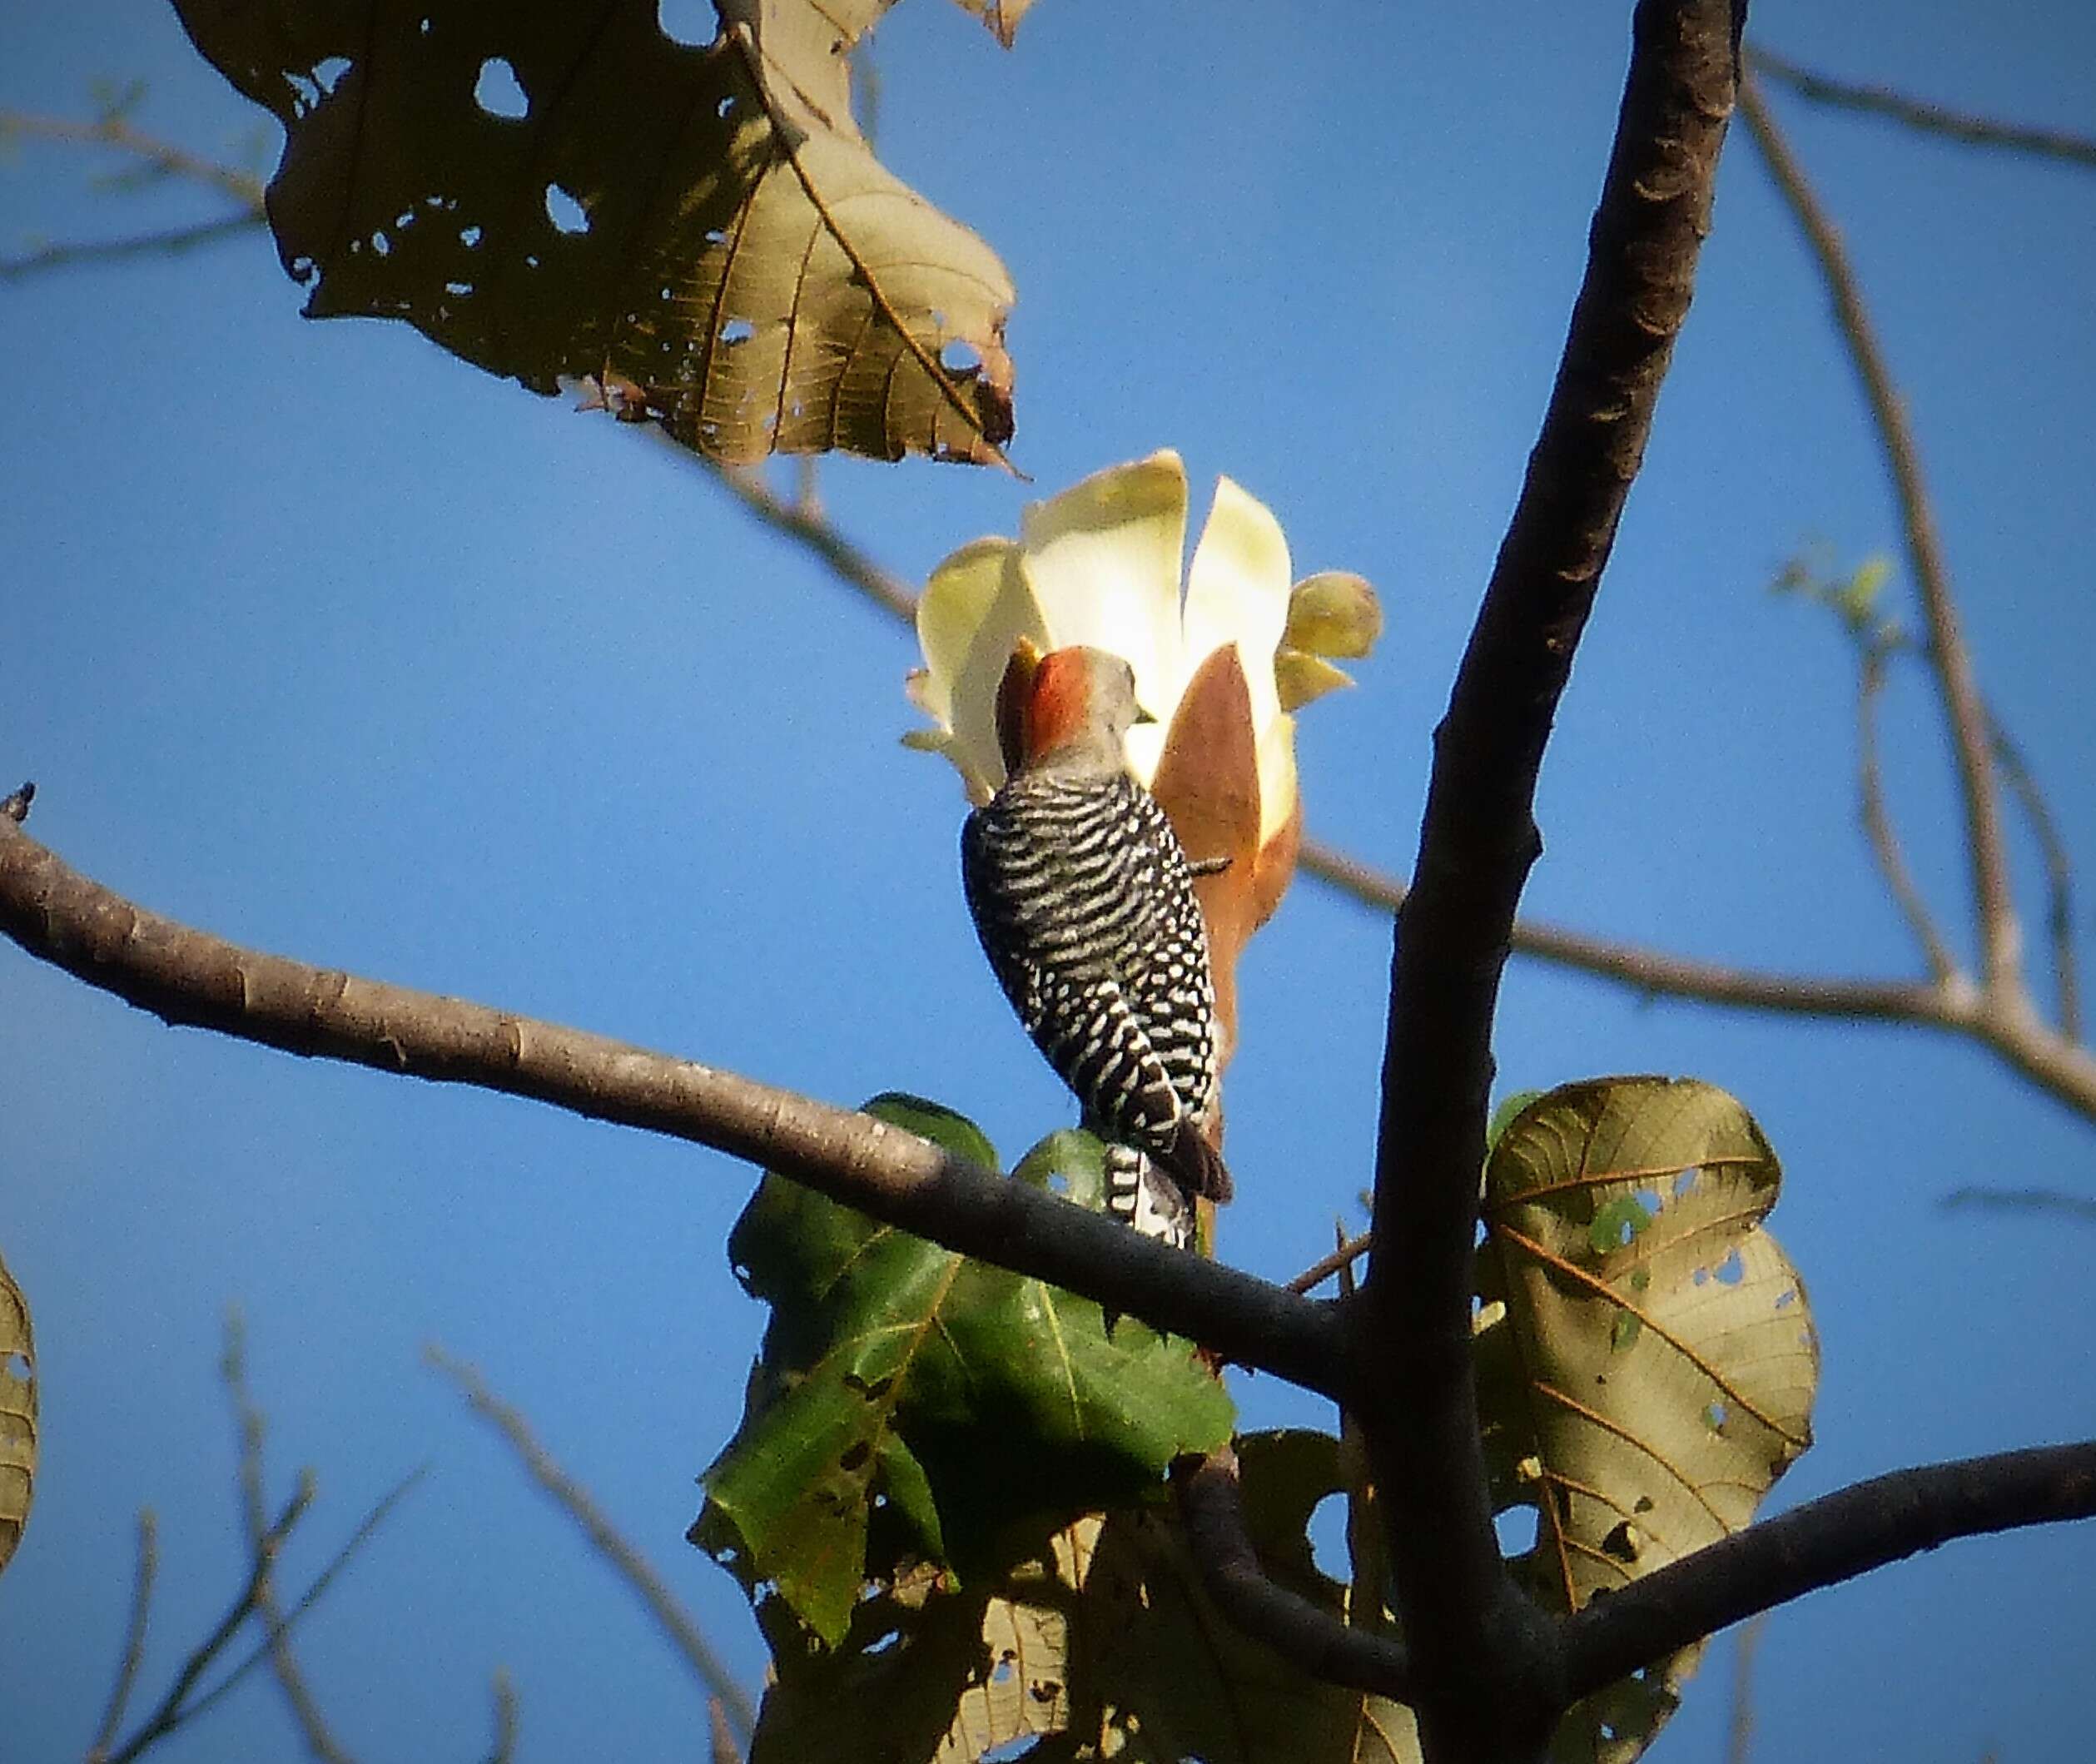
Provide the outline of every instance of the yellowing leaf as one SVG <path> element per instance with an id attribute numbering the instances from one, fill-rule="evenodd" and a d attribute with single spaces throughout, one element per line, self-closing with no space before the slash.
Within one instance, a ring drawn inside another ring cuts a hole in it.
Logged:
<path id="1" fill-rule="evenodd" d="M 1323 657 L 1358 659 L 1368 655 L 1383 629 L 1383 614 L 1376 592 L 1364 577 L 1348 572 L 1327 571 L 1304 579 L 1292 588 L 1283 644 L 1287 648 Z"/>
<path id="2" fill-rule="evenodd" d="M 720 0 L 721 34 L 703 47 L 673 41 L 658 27 L 656 0 L 400 7 L 280 0 L 177 0 L 196 46 L 239 89 L 278 115 L 288 135 L 267 204 L 283 263 L 312 286 L 308 315 L 401 317 L 464 360 L 548 394 L 564 378 L 585 380 L 622 416 L 658 420 L 676 440 L 727 463 L 835 448 L 891 459 L 911 451 L 971 461 L 996 460 L 1011 430 L 1012 365 L 1002 338 L 1013 288 L 993 251 L 881 167 L 852 119 L 847 52 L 891 0 Z"/>
<path id="3" fill-rule="evenodd" d="M 27 1300 L 3 1262 L 0 1260 L 0 1570 L 4 1568 L 20 1542 L 32 1501 L 37 1453 L 37 1390 L 35 1376 L 33 1332 Z"/>
<path id="4" fill-rule="evenodd" d="M 1632 1076 L 1570 1085 L 1528 1102 L 1497 1141 L 1488 1165 L 1479 1359 L 1480 1396 L 1500 1507 L 1535 1507 L 1538 1542 L 1516 1570 L 1552 1609 L 1572 1608 L 1745 1526 L 1767 1489 L 1809 1443 L 1819 1354 L 1800 1280 L 1761 1222 L 1776 1199 L 1781 1169 L 1755 1122 L 1736 1100 L 1701 1082 Z M 1621 1764 L 1641 1751 L 1674 1707 L 1701 1650 L 1692 1647 L 1605 1692 L 1567 1717 L 1553 1757 Z"/>
<path id="5" fill-rule="evenodd" d="M 1085 1517 L 1050 1534 L 1015 1537 L 1001 1573 L 953 1592 L 921 1575 L 862 1601 L 842 1648 L 810 1656 L 791 1628 L 767 1621 L 778 1667 L 752 1744 L 750 1764 L 974 1764 L 986 1752 L 1040 1742 L 1030 1756 L 1045 1760 L 1114 1759 L 1123 1764 L 1175 1764 L 1192 1757 L 1212 1764 L 1419 1764 L 1413 1717 L 1403 1707 L 1313 1681 L 1232 1627 L 1207 1600 L 1172 1509 L 1164 1508 Z M 1345 1595 L 1314 1567 L 1304 1528 L 1319 1501 L 1339 1490 L 1338 1442 L 1323 1434 L 1292 1432 L 1251 1435 L 1239 1443 L 1248 1527 L 1269 1575 L 1338 1612 Z"/>

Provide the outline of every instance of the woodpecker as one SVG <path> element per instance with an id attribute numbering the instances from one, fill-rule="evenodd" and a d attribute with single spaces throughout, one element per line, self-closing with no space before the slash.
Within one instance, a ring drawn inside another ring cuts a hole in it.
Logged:
<path id="1" fill-rule="evenodd" d="M 1132 670 L 1124 659 L 1098 649 L 1070 647 L 1042 657 L 1011 720 L 1011 776 L 990 802 L 969 815 L 961 834 L 962 878 L 968 906 L 990 965 L 1028 1034 L 1080 1101 L 1087 1125 L 1108 1143 L 1109 1205 L 1141 1230 L 1184 1245 L 1190 1236 L 1193 1197 L 1228 1201 L 1234 1185 L 1209 1135 L 1215 1123 L 1220 1042 L 1205 929 L 1189 862 L 1163 810 L 1127 770 L 1124 738 L 1132 724 L 1154 720 L 1138 706 Z"/>

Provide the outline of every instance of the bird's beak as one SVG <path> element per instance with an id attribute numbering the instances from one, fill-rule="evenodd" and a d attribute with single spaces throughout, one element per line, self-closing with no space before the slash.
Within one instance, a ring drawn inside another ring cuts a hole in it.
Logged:
<path id="1" fill-rule="evenodd" d="M 1135 708 L 1134 721 L 1135 725 L 1155 724 L 1159 719 L 1138 703 Z"/>

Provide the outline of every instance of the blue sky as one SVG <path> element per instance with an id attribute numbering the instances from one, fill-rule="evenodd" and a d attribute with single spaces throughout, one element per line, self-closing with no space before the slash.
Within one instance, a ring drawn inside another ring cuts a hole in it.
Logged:
<path id="1" fill-rule="evenodd" d="M 13 380 L 0 418 L 1 781 L 38 780 L 33 831 L 77 866 L 158 909 L 262 947 L 582 1025 L 846 1101 L 901 1086 L 966 1109 L 1015 1151 L 1068 1113 L 982 967 L 958 893 L 951 776 L 898 746 L 909 641 L 663 449 L 469 370 L 400 325 L 306 323 L 265 238 L 0 286 Z M 231 1431 L 215 1371 L 223 1308 L 241 1304 L 280 1486 L 310 1462 L 322 1494 L 286 1574 L 294 1583 L 407 1469 L 430 1473 L 305 1636 L 320 1700 L 362 1757 L 467 1757 L 486 1744 L 488 1672 L 516 1677 L 527 1759 L 688 1757 L 701 1698 L 621 1590 L 417 1356 L 428 1340 L 482 1366 L 754 1677 L 762 1655 L 730 1578 L 682 1544 L 700 1469 L 733 1429 L 762 1316 L 729 1276 L 721 1244 L 752 1179 L 729 1160 L 499 1098 L 394 1081 L 166 1027 L 51 971 L 0 952 L 0 1247 L 36 1309 L 44 1450 L 32 1526 L 0 1588 L 0 1727 L 23 1759 L 78 1756 L 107 1688 L 127 1598 L 133 1512 L 158 1509 L 163 1557 L 148 1692 L 214 1618 L 238 1575 Z M 1313 828 L 1392 867 L 1409 861 L 1433 726 L 1534 435 L 1579 273 L 1622 71 L 1627 7 L 1314 8 L 1042 4 L 1009 57 L 957 14 L 921 0 L 882 27 L 883 157 L 1001 251 L 1018 286 L 1019 462 L 1035 483 L 932 466 L 824 465 L 835 520 L 905 577 L 1097 466 L 1175 445 L 1199 487 L 1227 471 L 1280 515 L 1299 569 L 1358 569 L 1380 586 L 1389 630 L 1357 690 L 1306 715 L 1299 753 Z M 1895 540 L 1888 490 L 1812 271 L 1742 135 L 1729 148 L 1698 295 L 1542 782 L 1536 913 L 1693 955 L 1831 972 L 1910 974 L 1918 965 L 1854 826 L 1850 663 L 1828 624 L 1764 588 L 1804 543 L 1853 561 Z M 2096 1131 L 1970 1050 L 1915 1031 L 1748 1020 L 1516 965 L 1497 1041 L 1509 1088 L 1619 1070 L 1696 1073 L 1749 1102 L 1789 1170 L 1774 1228 L 1806 1276 L 1826 1353 L 1817 1435 L 1779 1504 L 1902 1463 L 2089 1434 L 2096 1415 L 2084 1227 L 1942 1212 L 1939 1197 L 1969 1182 L 2096 1189 Z M 2077 852 L 2096 862 L 2087 690 L 2096 178 L 1923 141 L 1776 100 L 1850 244 L 1914 417 L 1982 679 L 2030 752 Z M 2096 1528 L 1964 1543 L 1780 1612 L 1759 1652 L 1759 1757 L 2079 1760 L 2096 1629 Z M 1224 1254 L 1274 1278 L 1314 1260 L 1368 1175 L 1388 928 L 1304 882 L 1246 958 Z M 1761 39 L 1815 66 L 2061 127 L 2096 124 L 2096 16 L 2079 4 L 1805 6 L 1757 6 Z M 153 4 L 18 0 L 0 15 L 0 105 L 82 115 L 94 77 L 148 80 L 141 125 L 204 152 L 228 152 L 260 123 Z M 78 154 L 24 144 L 0 170 L 0 244 L 111 234 L 214 211 L 201 193 L 98 194 Z M 1954 919 L 1963 884 L 1943 737 L 1918 678 L 1887 694 L 1890 787 L 1917 872 Z M 281 1702 L 259 1680 L 165 1757 L 291 1753 Z M 1654 1757 L 1721 1755 L 1727 1641 Z M 1264 1379 L 1239 1387 L 1251 1423 L 1326 1419 Z"/>

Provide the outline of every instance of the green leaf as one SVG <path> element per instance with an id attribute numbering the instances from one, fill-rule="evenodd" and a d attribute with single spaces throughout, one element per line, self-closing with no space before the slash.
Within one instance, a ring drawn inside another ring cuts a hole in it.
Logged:
<path id="1" fill-rule="evenodd" d="M 1503 1098 L 1493 1111 L 1488 1124 L 1487 1133 L 1488 1152 L 1497 1145 L 1506 1129 L 1522 1112 L 1544 1093 L 1540 1091 L 1531 1089 L 1514 1092 Z"/>
<path id="2" fill-rule="evenodd" d="M 1771 1485 L 1808 1444 L 1819 1355 L 1802 1283 L 1761 1222 L 1777 1197 L 1781 1168 L 1761 1130 L 1736 1099 L 1696 1081 L 1630 1076 L 1569 1085 L 1532 1101 L 1507 1124 L 1488 1161 L 1477 1366 L 1497 1507 L 1536 1508 L 1538 1543 L 1514 1570 L 1550 1608 L 1572 1608 L 1743 1527 Z M 1676 1653 L 1574 1709 L 1553 1742 L 1554 1760 L 1623 1764 L 1651 1742 L 1701 1656 L 1701 1646 Z"/>
<path id="3" fill-rule="evenodd" d="M 1225 1392 L 1185 1343 L 1124 1317 L 1109 1336 L 1097 1304 L 968 1259 L 884 1225 L 774 1175 L 767 1175 L 729 1238 L 730 1258 L 748 1289 L 773 1308 L 739 1431 L 704 1476 L 710 1497 L 693 1538 L 728 1564 L 752 1593 L 767 1583 L 824 1643 L 842 1641 L 866 1584 L 889 1582 L 911 1561 L 946 1565 L 966 1578 L 996 1560 L 998 1538 L 1022 1520 L 1069 1515 L 1145 1498 L 1180 1452 L 1210 1449 L 1228 1438 L 1233 1411 Z M 887 1095 L 867 1111 L 994 1169 L 995 1150 L 971 1122 L 922 1099 Z M 1098 1142 L 1066 1133 L 1052 1136 L 1021 1163 L 1024 1180 L 1066 1184 L 1074 1199 L 1100 1195 Z"/>

